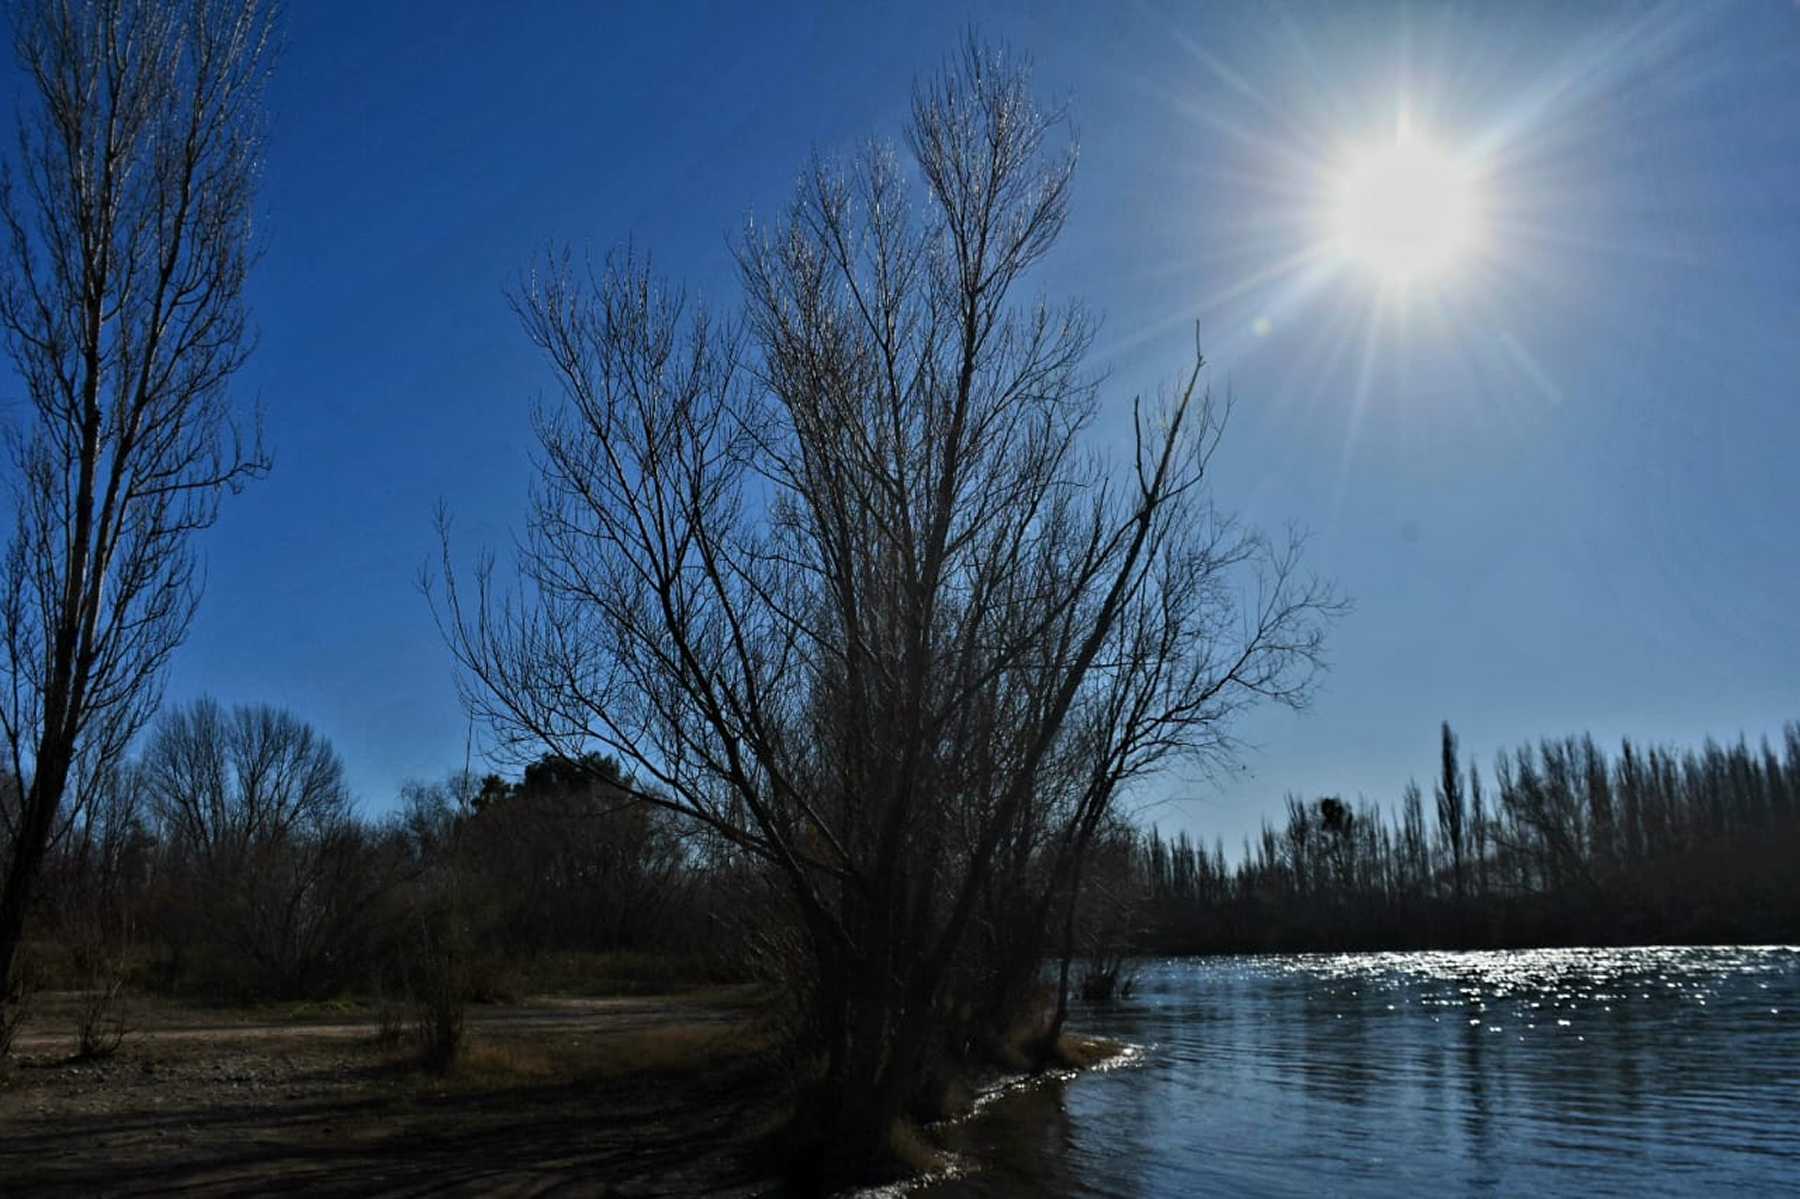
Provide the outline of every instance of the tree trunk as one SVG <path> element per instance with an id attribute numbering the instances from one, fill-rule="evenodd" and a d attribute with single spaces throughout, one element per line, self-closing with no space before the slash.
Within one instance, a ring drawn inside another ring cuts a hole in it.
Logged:
<path id="1" fill-rule="evenodd" d="M 42 744 L 36 761 L 31 786 L 25 797 L 18 835 L 0 898 L 0 1005 L 10 992 L 13 969 L 22 940 L 25 920 L 32 898 L 32 887 L 46 853 L 56 811 L 68 777 L 71 755 L 65 747 Z"/>

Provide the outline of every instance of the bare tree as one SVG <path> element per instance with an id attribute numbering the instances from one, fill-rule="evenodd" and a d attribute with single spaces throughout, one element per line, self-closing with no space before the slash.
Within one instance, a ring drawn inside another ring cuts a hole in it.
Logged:
<path id="1" fill-rule="evenodd" d="M 203 698 L 164 714 L 143 753 L 139 776 L 170 843 L 191 849 L 209 863 L 240 859 L 258 842 L 277 841 L 330 828 L 349 815 L 350 803 L 342 762 L 328 741 L 293 713 L 265 705 L 241 705 L 228 712 L 213 699 Z"/>
<path id="2" fill-rule="evenodd" d="M 189 626 L 200 591 L 190 536 L 213 522 L 221 495 L 267 469 L 259 440 L 246 445 L 233 418 L 226 387 L 251 347 L 241 292 L 253 251 L 251 220 L 274 11 L 259 0 L 27 0 L 14 8 L 14 49 L 35 97 L 20 113 L 16 152 L 0 177 L 0 331 L 28 399 L 26 420 L 11 438 L 13 530 L 0 571 L 0 726 L 11 775 L 23 785 L 0 901 L 0 985 L 8 977 L 33 890 L 71 774 L 101 775 L 157 706 L 163 667 Z"/>
<path id="3" fill-rule="evenodd" d="M 1424 897 L 1430 893 L 1432 878 L 1429 843 L 1427 838 L 1423 805 L 1423 795 L 1416 781 L 1410 779 L 1402 793 L 1399 836 L 1402 889 Z"/>
<path id="4" fill-rule="evenodd" d="M 502 595 L 486 562 L 471 594 L 456 585 L 448 542 L 435 608 L 463 671 L 466 699 L 523 758 L 549 748 L 572 762 L 597 746 L 631 765 L 640 797 L 672 806 L 763 862 L 788 895 L 811 962 L 803 985 L 823 1070 L 820 1112 L 832 1171 L 866 1167 L 941 1052 L 1003 1017 L 1073 912 L 1084 860 L 1123 787 L 1170 760 L 1214 764 L 1232 757 L 1231 717 L 1254 701 L 1303 702 L 1336 600 L 1299 574 L 1294 544 L 1275 545 L 1212 508 L 1204 480 L 1227 413 L 1203 392 L 1199 360 L 1159 405 L 1132 407 L 1137 446 L 1119 472 L 1088 446 L 1099 398 L 1085 364 L 1094 326 L 1079 306 L 1019 305 L 1018 291 L 1064 227 L 1075 156 L 1057 137 L 1061 117 L 1033 105 L 1023 65 L 973 43 L 916 91 L 907 138 L 914 174 L 893 148 L 875 145 L 844 165 L 814 161 L 784 222 L 741 240 L 742 319 L 722 320 L 659 284 L 640 260 L 617 257 L 594 279 L 555 257 L 513 297 L 528 336 L 548 355 L 562 394 L 537 417 L 543 469 L 516 596 Z"/>
<path id="5" fill-rule="evenodd" d="M 1490 827 L 1477 763 L 1471 760 L 1468 769 L 1469 819 L 1477 889 L 1483 899 L 1487 898 L 1488 882 L 1488 848 Z"/>
<path id="6" fill-rule="evenodd" d="M 280 993 L 301 993 L 316 981 L 328 956 L 351 956 L 352 933 L 365 913 L 362 909 L 385 882 L 378 871 L 358 871 L 362 837 L 354 822 L 342 761 L 328 741 L 294 714 L 264 705 L 239 706 L 228 712 L 213 700 L 203 699 L 163 714 L 144 751 L 137 777 L 158 820 L 167 862 L 182 877 L 190 926 L 257 971 L 252 983 Z"/>
<path id="7" fill-rule="evenodd" d="M 1451 864 L 1455 899 L 1460 905 L 1465 897 L 1465 854 L 1467 843 L 1468 804 L 1463 787 L 1463 778 L 1459 764 L 1457 738 L 1446 720 L 1441 725 L 1441 775 L 1435 790 L 1438 830 Z"/>

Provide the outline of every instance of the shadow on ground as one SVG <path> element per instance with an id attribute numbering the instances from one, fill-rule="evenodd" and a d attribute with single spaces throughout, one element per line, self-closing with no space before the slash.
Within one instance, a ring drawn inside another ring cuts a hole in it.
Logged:
<path id="1" fill-rule="evenodd" d="M 767 1109 L 768 1084 L 742 1071 L 712 1079 L 684 1078 L 675 1086 L 644 1078 L 600 1086 L 582 1084 L 301 1103 L 225 1103 L 181 1111 L 139 1110 L 113 1112 L 103 1119 L 15 1117 L 0 1140 L 0 1174 L 8 1194 L 105 1195 L 610 1195 L 767 1194 L 775 1184 L 754 1176 L 744 1161 L 745 1135 Z"/>

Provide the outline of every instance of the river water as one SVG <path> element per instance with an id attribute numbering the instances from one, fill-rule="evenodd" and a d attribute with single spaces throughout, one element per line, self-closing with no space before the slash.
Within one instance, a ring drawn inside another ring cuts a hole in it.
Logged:
<path id="1" fill-rule="evenodd" d="M 980 1166 L 914 1194 L 1063 1196 L 1564 1194 L 1583 1195 L 1800 1194 L 1800 948 L 1726 947 L 1231 957 L 1144 962 L 1134 996 L 1113 1006 L 1079 1011 L 1076 1024 L 1134 1046 L 1125 1065 L 1076 1077 L 1018 1085 L 945 1133 L 964 1158 Z"/>

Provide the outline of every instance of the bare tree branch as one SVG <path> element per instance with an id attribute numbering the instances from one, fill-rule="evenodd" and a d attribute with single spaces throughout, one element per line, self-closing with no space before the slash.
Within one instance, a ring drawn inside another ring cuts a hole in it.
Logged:
<path id="1" fill-rule="evenodd" d="M 221 496 L 267 471 L 259 427 L 241 428 L 226 389 L 252 347 L 241 291 L 254 251 L 252 208 L 262 137 L 262 90 L 271 60 L 274 6 L 254 0 L 100 0 L 85 4 L 32 0 L 14 9 L 14 48 L 38 102 L 20 112 L 16 150 L 0 171 L 0 334 L 29 399 L 27 420 L 9 433 L 14 526 L 0 570 L 0 739 L 23 794 L 0 897 L 0 985 L 7 977 L 33 887 L 70 777 L 104 774 L 157 707 L 163 668 L 190 624 L 200 592 L 190 536 L 214 522 Z"/>
<path id="2" fill-rule="evenodd" d="M 748 228 L 738 244 L 742 315 L 722 320 L 659 281 L 645 260 L 621 251 L 594 275 L 553 254 L 510 297 L 527 336 L 544 353 L 558 387 L 537 415 L 540 478 L 513 589 L 499 586 L 490 557 L 459 585 L 446 521 L 441 572 L 424 580 L 471 708 L 515 754 L 579 761 L 598 748 L 630 766 L 636 786 L 766 864 L 791 897 L 812 956 L 808 985 L 844 1154 L 868 1154 L 918 1083 L 928 1045 L 959 1019 L 972 1037 L 1004 1020 L 1050 947 L 1051 907 L 1073 901 L 1084 858 L 1130 782 L 1172 762 L 1228 763 L 1234 716 L 1258 701 L 1302 705 L 1323 662 L 1324 628 L 1342 607 L 1330 589 L 1300 574 L 1297 539 L 1279 547 L 1213 509 L 1206 478 L 1230 408 L 1207 395 L 1201 358 L 1157 404 L 1133 404 L 1137 451 L 1123 472 L 1088 447 L 1100 393 L 1087 361 L 1095 325 L 1079 305 L 1020 304 L 1019 289 L 1065 225 L 1075 151 L 1057 143 L 1062 116 L 1034 105 L 1024 65 L 972 41 L 914 96 L 908 175 L 896 150 L 875 144 L 847 163 L 811 162 L 783 222 Z"/>

